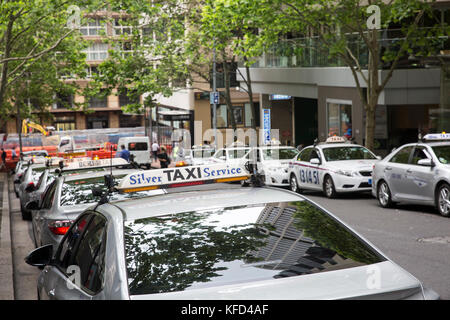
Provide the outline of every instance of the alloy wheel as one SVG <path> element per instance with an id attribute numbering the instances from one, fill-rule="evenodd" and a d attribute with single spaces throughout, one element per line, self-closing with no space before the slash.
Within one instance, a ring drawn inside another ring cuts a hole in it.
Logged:
<path id="1" fill-rule="evenodd" d="M 445 184 L 439 188 L 438 203 L 438 208 L 441 215 L 446 216 L 450 216 L 450 186 L 446 184 Z"/>

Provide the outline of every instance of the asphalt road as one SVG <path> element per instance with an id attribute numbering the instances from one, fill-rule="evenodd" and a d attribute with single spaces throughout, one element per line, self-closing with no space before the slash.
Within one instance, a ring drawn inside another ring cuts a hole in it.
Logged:
<path id="1" fill-rule="evenodd" d="M 399 205 L 391 209 L 384 209 L 379 206 L 377 200 L 369 194 L 342 195 L 337 199 L 328 199 L 320 193 L 314 192 L 305 192 L 304 195 L 331 212 L 340 219 L 345 222 L 384 253 L 392 260 L 417 278 L 427 287 L 432 289 L 438 293 L 442 299 L 450 300 L 450 218 L 441 217 L 434 208 L 425 206 Z"/>

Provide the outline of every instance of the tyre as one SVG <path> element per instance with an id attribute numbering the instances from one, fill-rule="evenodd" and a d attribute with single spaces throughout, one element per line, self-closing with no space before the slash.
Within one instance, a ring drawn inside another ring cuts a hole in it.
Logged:
<path id="1" fill-rule="evenodd" d="M 249 184 L 248 180 L 241 180 L 240 183 L 242 187 L 248 187 L 249 185 Z"/>
<path id="2" fill-rule="evenodd" d="M 444 183 L 438 188 L 437 192 L 436 201 L 436 205 L 438 210 L 441 215 L 446 217 L 450 217 L 450 185 L 446 183 Z"/>
<path id="3" fill-rule="evenodd" d="M 325 178 L 323 186 L 323 191 L 326 197 L 331 199 L 336 197 L 337 196 L 337 192 L 336 192 L 334 183 L 332 178 L 330 177 L 332 176 L 327 175 Z"/>
<path id="4" fill-rule="evenodd" d="M 25 220 L 30 221 L 31 219 L 31 212 L 27 211 L 23 208 L 21 206 L 21 211 L 22 219 Z"/>
<path id="5" fill-rule="evenodd" d="M 389 208 L 394 206 L 394 204 L 392 200 L 392 196 L 388 184 L 384 181 L 380 181 L 380 182 L 377 189 L 377 198 L 379 203 L 381 207 L 385 208 Z"/>
<path id="6" fill-rule="evenodd" d="M 298 182 L 296 177 L 295 174 L 291 174 L 290 179 L 290 184 L 289 182 L 290 187 L 290 190 L 297 193 L 300 193 L 300 190 L 298 186 Z"/>

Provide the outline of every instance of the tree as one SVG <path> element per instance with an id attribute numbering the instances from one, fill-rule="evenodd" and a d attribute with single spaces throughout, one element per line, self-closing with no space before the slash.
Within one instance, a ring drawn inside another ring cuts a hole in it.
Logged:
<path id="1" fill-rule="evenodd" d="M 68 28 L 71 17 L 68 1 L 51 1 L 34 0 L 32 1 L 12 1 L 2 2 L 0 9 L 0 116 L 4 122 L 13 115 L 19 118 L 30 117 L 35 110 L 41 118 L 49 117 L 48 108 L 54 101 L 56 92 L 78 90 L 74 83 L 61 81 L 62 75 L 85 75 L 84 56 L 81 51 L 85 46 L 76 28 Z M 95 1 L 84 0 L 76 3 L 89 9 L 94 5 Z M 18 131 L 20 132 L 20 122 Z"/>
<path id="2" fill-rule="evenodd" d="M 290 32 L 309 36 L 311 41 L 315 42 L 314 49 L 326 54 L 332 59 L 341 61 L 350 68 L 366 114 L 365 135 L 365 145 L 371 150 L 374 146 L 375 118 L 375 109 L 380 96 L 402 59 L 413 54 L 425 57 L 433 53 L 440 44 L 440 36 L 448 36 L 449 30 L 441 27 L 437 22 L 426 28 L 421 28 L 425 17 L 433 18 L 432 3 L 418 0 L 393 0 L 388 2 L 379 0 L 371 0 L 364 2 L 357 0 L 344 0 L 340 1 L 328 0 L 318 1 L 304 0 L 271 0 L 264 2 L 271 11 L 260 11 L 263 15 L 262 20 L 271 16 L 276 16 L 276 24 L 283 30 L 273 30 L 272 26 L 267 24 L 259 26 L 264 30 L 266 26 L 281 37 Z M 396 38 L 391 40 L 381 37 L 381 32 L 378 28 L 384 29 L 395 28 L 397 33 Z M 376 23 L 373 29 L 371 23 L 379 9 L 380 16 L 379 27 Z M 386 75 L 380 78 L 380 71 L 383 67 L 387 71 Z M 308 46 L 302 45 L 295 50 L 301 52 Z M 367 60 L 361 59 L 360 51 L 367 55 Z"/>

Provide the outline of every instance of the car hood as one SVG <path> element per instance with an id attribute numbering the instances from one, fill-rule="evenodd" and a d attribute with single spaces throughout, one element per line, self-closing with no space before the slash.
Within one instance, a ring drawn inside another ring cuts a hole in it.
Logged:
<path id="1" fill-rule="evenodd" d="M 362 171 L 360 170 L 368 171 L 372 171 L 373 167 L 374 164 L 380 160 L 351 160 L 335 161 L 329 162 L 327 163 L 329 167 L 334 169 L 337 170 L 343 170 Z"/>
<path id="2" fill-rule="evenodd" d="M 414 277 L 391 261 L 386 261 L 376 264 L 333 271 L 278 279 L 199 289 L 195 289 L 177 292 L 157 294 L 131 296 L 131 300 L 168 299 L 175 299 L 192 300 L 196 299 L 215 300 L 223 299 L 228 300 L 290 300 L 307 299 L 318 300 L 327 299 L 405 299 L 413 297 L 423 299 L 421 283 Z"/>

